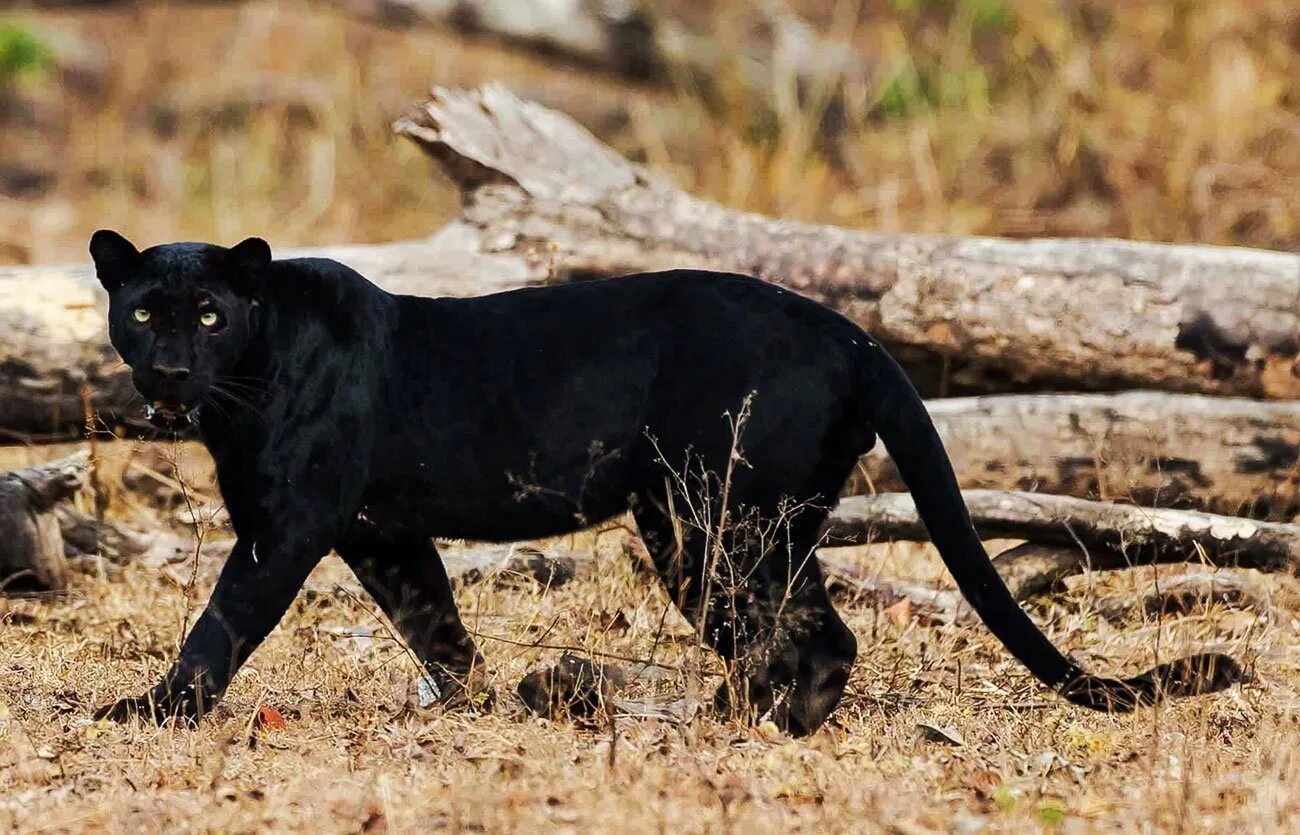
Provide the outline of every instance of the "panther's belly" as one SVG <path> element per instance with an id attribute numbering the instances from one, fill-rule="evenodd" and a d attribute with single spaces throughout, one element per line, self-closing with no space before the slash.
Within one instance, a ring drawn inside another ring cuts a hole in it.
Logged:
<path id="1" fill-rule="evenodd" d="M 618 455 L 599 463 L 584 462 L 559 470 L 552 468 L 530 472 L 525 467 L 499 467 L 472 472 L 385 474 L 372 480 L 363 495 L 355 522 L 387 531 L 405 531 L 435 537 L 493 541 L 516 541 L 562 535 L 586 528 L 627 511 L 630 496 L 643 488 L 634 473 L 644 470 Z"/>

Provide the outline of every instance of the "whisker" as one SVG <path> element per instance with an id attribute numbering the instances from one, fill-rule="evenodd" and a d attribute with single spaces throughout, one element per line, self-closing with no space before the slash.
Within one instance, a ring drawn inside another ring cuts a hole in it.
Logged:
<path id="1" fill-rule="evenodd" d="M 214 410 L 221 416 L 227 420 L 231 420 L 231 416 L 219 403 L 215 397 L 205 397 L 202 403 Z"/>
<path id="2" fill-rule="evenodd" d="M 269 386 L 268 381 L 256 377 L 236 375 L 221 375 L 216 378 L 221 382 L 240 386 L 240 387 L 265 391 Z"/>
<path id="3" fill-rule="evenodd" d="M 269 393 L 266 383 L 258 380 L 256 384 L 244 382 L 223 376 L 216 378 L 213 382 L 213 386 L 218 386 L 230 392 L 238 392 L 247 395 L 260 398 Z"/>
<path id="4" fill-rule="evenodd" d="M 205 402 L 211 403 L 223 415 L 229 420 L 233 420 L 233 415 L 226 410 L 217 405 L 216 401 L 218 397 L 224 398 L 244 410 L 258 417 L 264 422 L 269 422 L 264 414 L 260 404 L 227 389 L 224 383 L 213 382 L 209 388 L 210 397 L 205 398 Z"/>
<path id="5" fill-rule="evenodd" d="M 219 395 L 224 397 L 238 405 L 253 411 L 258 411 L 258 405 L 252 401 L 236 392 L 228 390 L 221 386 L 215 384 L 209 388 L 214 395 Z"/>

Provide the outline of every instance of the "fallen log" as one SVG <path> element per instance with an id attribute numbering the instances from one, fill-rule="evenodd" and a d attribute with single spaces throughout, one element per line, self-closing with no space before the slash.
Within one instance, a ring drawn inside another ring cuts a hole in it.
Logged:
<path id="1" fill-rule="evenodd" d="M 1122 498 L 1144 504 L 1189 507 L 1236 515 L 1288 519 L 1300 511 L 1300 404 L 1145 392 L 1111 394 L 1010 395 L 930 400 L 928 405 L 963 486 L 1013 488 L 1100 499 Z M 103 423 L 145 428 L 129 379 L 104 335 L 102 294 L 89 268 L 0 268 L 0 329 L 0 432 L 0 440 L 34 441 L 80 435 L 84 428 L 84 391 Z M 531 280 L 519 260 L 464 252 L 451 241 L 333 248 L 320 252 L 353 264 L 393 291 L 451 295 L 511 288 Z M 901 490 L 903 485 L 882 445 L 862 460 L 862 477 L 851 484 L 849 492 Z M 432 258 L 441 265 L 436 274 L 425 272 Z"/>
<path id="2" fill-rule="evenodd" d="M 148 538 L 117 524 L 95 518 L 80 511 L 69 500 L 88 483 L 90 459 L 86 453 L 79 452 L 52 462 L 0 472 L 0 596 L 11 593 L 62 591 L 66 588 L 74 571 L 104 573 L 104 560 L 119 564 L 125 563 L 149 550 L 151 544 Z"/>
<path id="3" fill-rule="evenodd" d="M 721 31 L 706 34 L 666 15 L 652 3 L 627 0 L 620 2 L 537 2 L 533 0 L 323 0 L 322 5 L 334 7 L 355 18 L 388 26 L 438 26 L 497 40 L 544 56 L 636 80 L 663 83 L 684 83 L 711 90 L 734 85 L 772 107 L 781 107 L 800 92 L 827 101 L 848 83 L 861 90 L 871 83 L 871 66 L 847 41 L 823 36 L 780 0 L 770 0 L 739 7 L 742 15 Z M 32 0 L 39 8 L 136 6 L 120 0 Z M 191 0 L 211 4 L 214 0 Z"/>
<path id="4" fill-rule="evenodd" d="M 1089 601 L 1090 608 L 1109 621 L 1117 623 L 1137 617 L 1185 616 L 1204 607 L 1215 606 L 1267 613 L 1270 605 L 1258 584 L 1240 575 L 1225 571 L 1180 574 L 1162 578 L 1138 594 L 1113 594 Z M 972 622 L 979 618 L 959 591 L 883 577 L 864 571 L 860 567 L 823 554 L 821 560 L 832 594 L 843 588 L 856 600 L 867 599 L 875 608 L 884 609 L 903 626 L 913 618 L 929 624 L 948 624 Z M 1025 601 L 1048 595 L 1047 585 L 1035 583 L 1012 591 L 1016 599 Z M 1057 552 L 1065 559 L 1055 563 L 1055 567 L 1073 569 L 1077 563 L 1063 549 Z M 1074 570 L 1044 576 L 1058 579 Z"/>
<path id="5" fill-rule="evenodd" d="M 1011 395 L 930 400 L 927 405 L 952 460 L 960 483 L 966 488 L 1004 488 L 1105 500 L 1122 500 L 1148 506 L 1187 508 L 1248 517 L 1289 520 L 1300 512 L 1300 402 L 1267 402 L 1143 391 L 1108 394 Z M 905 488 L 882 444 L 862 460 L 862 475 L 849 487 L 848 493 L 901 491 Z"/>
<path id="6" fill-rule="evenodd" d="M 1164 563 L 1203 562 L 1219 567 L 1252 568 L 1269 572 L 1295 572 L 1300 563 L 1300 525 L 1257 521 L 1199 512 L 1097 502 L 1062 496 L 1008 491 L 976 490 L 962 492 L 979 535 L 984 539 L 1007 538 L 1077 549 L 1079 563 L 1098 571 Z M 848 545 L 891 540 L 929 541 L 928 535 L 909 494 L 892 493 L 843 499 L 831 516 L 826 533 L 826 545 Z"/>
<path id="7" fill-rule="evenodd" d="M 903 358 L 944 369 L 940 381 L 984 391 L 1033 386 L 1103 389 L 1134 387 L 1205 393 L 1281 397 L 1300 395 L 1296 361 L 1300 353 L 1300 272 L 1291 253 L 1094 240 L 1010 240 L 873 233 L 771 219 L 694 198 L 624 159 L 563 115 L 522 100 L 497 85 L 466 92 L 435 89 L 430 100 L 395 125 L 436 159 L 460 186 L 465 203 L 456 234 L 475 250 L 545 262 L 561 281 L 636 270 L 690 266 L 756 274 L 828 303 L 862 324 L 891 347 L 912 346 Z"/>

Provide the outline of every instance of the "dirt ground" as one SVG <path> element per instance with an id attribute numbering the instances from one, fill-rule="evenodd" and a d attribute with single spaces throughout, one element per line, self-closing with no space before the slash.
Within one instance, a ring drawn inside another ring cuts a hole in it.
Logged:
<path id="1" fill-rule="evenodd" d="M 119 492 L 113 512 L 181 536 L 172 553 L 80 577 L 64 596 L 0 600 L 0 828 L 28 832 L 135 831 L 587 831 L 614 826 L 629 832 L 787 831 L 1289 831 L 1297 808 L 1300 656 L 1294 581 L 1258 577 L 1268 592 L 1261 611 L 1201 608 L 1179 619 L 1141 615 L 1110 623 L 1091 604 L 1100 596 L 1148 591 L 1157 579 L 1149 569 L 1089 576 L 1033 612 L 1054 639 L 1095 669 L 1132 671 L 1197 648 L 1215 647 L 1249 661 L 1257 681 L 1225 693 L 1115 717 L 1069 707 L 1036 684 L 977 623 L 929 625 L 905 610 L 842 594 L 839 602 L 861 645 L 848 694 L 827 727 L 805 740 L 684 711 L 647 717 L 648 708 L 711 695 L 720 669 L 657 586 L 628 560 L 628 532 L 619 528 L 541 545 L 591 558 L 578 579 L 553 589 L 523 578 L 495 577 L 459 586 L 459 605 L 488 662 L 496 703 L 489 713 L 423 711 L 413 688 L 415 666 L 340 562 L 332 557 L 319 568 L 285 620 L 235 680 L 226 701 L 197 729 L 92 723 L 93 707 L 150 685 L 173 657 L 183 624 L 198 614 L 230 533 L 208 520 L 217 504 L 201 464 L 181 467 L 201 526 L 188 525 L 190 510 Z M 630 674 L 613 721 L 591 725 L 532 717 L 513 694 L 519 679 L 568 650 L 601 660 Z M 890 576 L 944 583 L 943 567 L 927 547 L 900 544 L 859 548 L 838 553 Z"/>

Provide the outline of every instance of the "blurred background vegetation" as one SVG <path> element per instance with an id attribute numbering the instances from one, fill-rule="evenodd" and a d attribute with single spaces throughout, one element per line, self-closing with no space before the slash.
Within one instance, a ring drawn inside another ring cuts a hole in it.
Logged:
<path id="1" fill-rule="evenodd" d="M 254 0 L 245 3 L 101 2 L 12 3 L 0 16 L 0 264 L 82 260 L 90 231 L 109 224 L 146 243 L 181 238 L 227 242 L 256 233 L 280 245 L 377 241 L 428 235 L 455 212 L 456 195 L 418 151 L 393 137 L 388 124 L 432 85 L 463 86 L 494 80 L 575 116 L 602 138 L 693 192 L 738 207 L 798 219 L 885 230 L 1017 236 L 1103 236 L 1300 249 L 1300 3 L 1284 0 L 793 0 L 787 4 L 821 35 L 852 44 L 868 70 L 836 95 L 763 95 L 723 73 L 706 85 L 681 74 L 670 84 L 635 81 L 445 26 L 385 24 L 315 0 Z M 751 5 L 740 0 L 673 0 L 651 4 L 653 12 L 726 45 L 749 37 Z"/>

